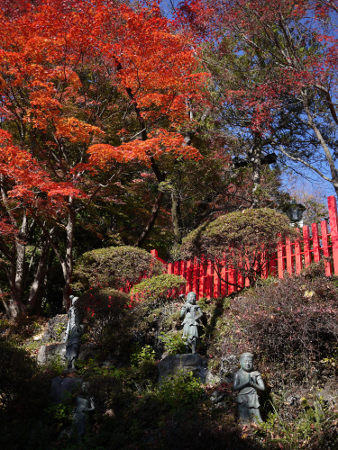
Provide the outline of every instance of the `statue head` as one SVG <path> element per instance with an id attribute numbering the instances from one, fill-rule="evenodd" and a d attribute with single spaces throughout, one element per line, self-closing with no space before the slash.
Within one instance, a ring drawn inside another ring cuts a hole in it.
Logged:
<path id="1" fill-rule="evenodd" d="M 253 368 L 253 361 L 254 355 L 251 353 L 247 352 L 240 354 L 240 364 L 242 369 L 248 372 L 252 370 Z"/>
<path id="2" fill-rule="evenodd" d="M 82 393 L 87 394 L 89 390 L 90 384 L 89 386 L 89 382 L 82 382 L 81 387 L 81 389 Z"/>
<path id="3" fill-rule="evenodd" d="M 69 298 L 71 302 L 72 306 L 74 306 L 76 302 L 78 299 L 79 298 L 73 295 L 70 295 Z"/>
<path id="4" fill-rule="evenodd" d="M 187 298 L 186 299 L 187 303 L 194 304 L 196 304 L 196 294 L 192 291 L 187 294 Z"/>

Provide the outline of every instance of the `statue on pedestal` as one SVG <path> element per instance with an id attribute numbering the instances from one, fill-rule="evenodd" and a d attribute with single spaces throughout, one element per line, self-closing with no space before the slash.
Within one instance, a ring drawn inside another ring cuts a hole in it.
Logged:
<path id="1" fill-rule="evenodd" d="M 180 316 L 181 320 L 183 317 L 184 319 L 182 323 L 183 327 L 183 338 L 187 343 L 188 346 L 193 354 L 196 353 L 196 347 L 199 339 L 199 335 L 198 328 L 203 324 L 199 321 L 203 314 L 200 308 L 196 303 L 196 294 L 193 292 L 189 292 L 186 298 L 186 302 L 181 309 Z"/>
<path id="2" fill-rule="evenodd" d="M 257 391 L 264 391 L 265 389 L 264 383 L 260 374 L 258 371 L 253 371 L 253 354 L 249 353 L 244 353 L 240 355 L 240 362 L 241 368 L 235 373 L 234 380 L 234 390 L 239 391 L 237 398 L 239 418 L 240 422 L 245 423 L 253 422 L 257 423 L 262 422 L 262 420 L 259 409 L 260 404 Z"/>

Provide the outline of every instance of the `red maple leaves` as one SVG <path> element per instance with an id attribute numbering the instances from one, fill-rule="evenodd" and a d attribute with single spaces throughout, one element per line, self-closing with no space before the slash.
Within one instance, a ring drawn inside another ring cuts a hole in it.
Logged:
<path id="1" fill-rule="evenodd" d="M 1 142 L 0 171 L 6 183 L 8 196 L 41 208 L 49 203 L 56 211 L 69 198 L 85 196 L 80 186 L 82 178 L 91 174 L 94 166 L 104 170 L 112 159 L 124 164 L 136 158 L 148 165 L 150 160 L 167 153 L 175 157 L 196 158 L 200 155 L 195 148 L 185 145 L 181 132 L 188 121 L 188 108 L 197 107 L 202 100 L 206 75 L 199 72 L 199 64 L 191 42 L 176 30 L 172 22 L 162 16 L 157 4 L 141 7 L 133 7 L 113 2 L 76 0 L 65 2 L 61 0 L 44 0 L 37 2 L 16 2 L 11 5 L 4 3 L 0 11 L 0 26 L 3 31 L 0 49 L 0 114 L 9 131 L 1 130 Z M 139 122 L 140 134 L 135 136 L 135 129 L 123 129 L 123 143 L 113 146 L 105 142 L 106 130 L 99 113 L 106 107 L 111 110 L 118 109 L 120 104 L 107 103 L 105 97 L 91 98 L 92 91 L 96 89 L 97 80 L 120 93 Z M 84 72 L 87 78 L 83 81 Z"/>

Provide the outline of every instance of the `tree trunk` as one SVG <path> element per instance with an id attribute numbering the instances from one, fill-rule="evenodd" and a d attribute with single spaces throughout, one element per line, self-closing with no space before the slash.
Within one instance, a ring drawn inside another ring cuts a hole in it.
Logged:
<path id="1" fill-rule="evenodd" d="M 73 244 L 74 234 L 75 218 L 75 214 L 72 208 L 73 199 L 70 200 L 69 208 L 68 219 L 66 227 L 66 250 L 65 259 L 61 263 L 64 278 L 65 282 L 63 290 L 63 307 L 67 310 L 70 304 L 69 296 L 71 291 L 70 285 L 72 280 L 73 266 Z"/>
<path id="2" fill-rule="evenodd" d="M 180 244 L 182 241 L 182 228 L 181 209 L 181 205 L 180 198 L 176 191 L 173 189 L 171 192 L 171 201 L 172 205 L 171 209 L 171 213 L 173 228 L 175 239 L 176 242 Z"/>
<path id="3" fill-rule="evenodd" d="M 27 219 L 26 214 L 24 214 L 21 226 L 19 235 L 15 239 L 15 266 L 12 267 L 11 277 L 10 281 L 11 295 L 8 308 L 8 314 L 10 319 L 15 319 L 24 312 L 24 305 L 22 301 L 23 291 L 23 287 L 25 275 L 25 256 L 26 244 L 24 240 L 27 236 Z"/>
<path id="4" fill-rule="evenodd" d="M 253 148 L 250 150 L 249 155 L 249 159 L 251 163 L 252 167 L 252 180 L 253 184 L 252 193 L 252 208 L 257 208 L 258 206 L 259 201 L 258 196 L 258 190 L 260 185 L 261 177 L 261 151 L 259 147 L 254 144 Z"/>
<path id="5" fill-rule="evenodd" d="M 40 311 L 44 285 L 45 287 L 45 279 L 47 270 L 48 256 L 50 247 L 47 239 L 42 248 L 42 250 L 38 265 L 35 274 L 34 279 L 31 285 L 30 290 L 28 301 L 28 306 L 30 314 L 31 313 Z"/>
<path id="6" fill-rule="evenodd" d="M 139 237 L 136 243 L 136 246 L 140 246 L 145 240 L 149 234 L 155 222 L 159 212 L 161 205 L 163 197 L 163 193 L 159 192 L 154 204 L 152 208 L 151 214 L 147 224 L 143 231 Z"/>

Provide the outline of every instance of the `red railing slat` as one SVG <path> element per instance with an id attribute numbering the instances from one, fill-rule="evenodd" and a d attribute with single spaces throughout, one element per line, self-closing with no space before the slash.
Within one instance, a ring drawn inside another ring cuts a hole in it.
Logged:
<path id="1" fill-rule="evenodd" d="M 310 241 L 309 227 L 306 225 L 304 225 L 303 230 L 304 251 L 304 255 L 305 267 L 309 267 L 309 266 L 311 263 Z"/>
<path id="2" fill-rule="evenodd" d="M 330 262 L 328 259 L 330 258 L 329 245 L 329 236 L 327 222 L 328 221 L 325 220 L 321 221 L 321 228 L 322 244 L 324 260 L 325 272 L 326 276 L 332 276 L 332 267 Z"/>
<path id="3" fill-rule="evenodd" d="M 302 261 L 301 248 L 300 239 L 297 239 L 295 242 L 295 271 L 296 275 L 299 275 L 301 273 L 302 267 Z"/>
<path id="4" fill-rule="evenodd" d="M 311 225 L 312 231 L 313 250 L 313 254 L 314 262 L 317 263 L 320 261 L 320 246 L 319 237 L 318 226 L 317 224 L 313 224 Z"/>

